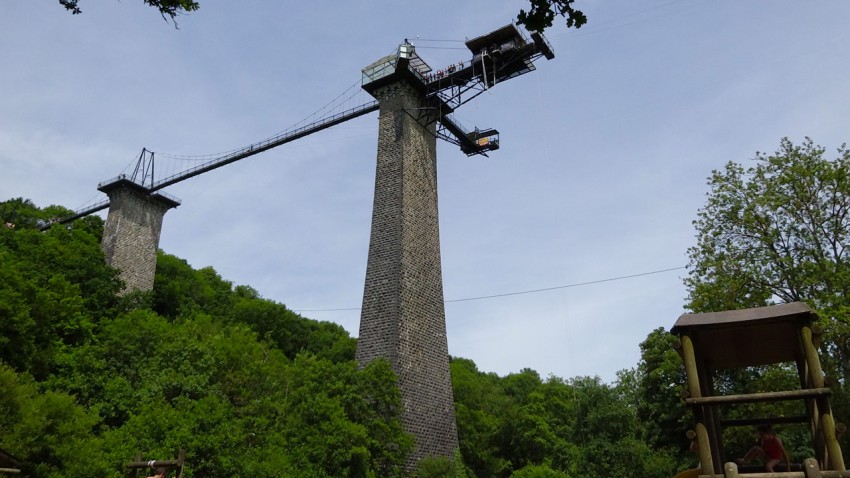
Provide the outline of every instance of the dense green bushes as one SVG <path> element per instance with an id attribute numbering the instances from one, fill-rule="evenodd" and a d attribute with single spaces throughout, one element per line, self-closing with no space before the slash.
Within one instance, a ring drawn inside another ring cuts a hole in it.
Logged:
<path id="1" fill-rule="evenodd" d="M 381 360 L 360 370 L 353 361 L 354 341 L 339 325 L 309 320 L 259 296 L 247 286 L 234 287 L 209 268 L 194 271 L 185 261 L 160 253 L 154 291 L 121 298 L 115 294 L 122 288 L 113 270 L 106 266 L 98 242 L 103 223 L 96 217 L 41 232 L 36 227 L 50 217 L 27 201 L 17 200 L 0 204 L 3 219 L 16 225 L 0 229 L 0 429 L 0 447 L 24 461 L 27 476 L 122 476 L 122 464 L 139 452 L 158 458 L 174 457 L 181 447 L 187 450 L 187 476 L 316 477 L 361 476 L 401 476 L 403 460 L 412 443 L 399 422 L 400 400 L 389 365 Z"/>
<path id="2" fill-rule="evenodd" d="M 2 220 L 16 224 L 0 230 L 0 447 L 24 461 L 27 477 L 85 476 L 122 477 L 122 466 L 138 452 L 153 458 L 174 458 L 181 447 L 187 451 L 187 477 L 400 477 L 413 440 L 403 432 L 400 420 L 401 401 L 390 366 L 382 360 L 360 370 L 354 361 L 355 341 L 337 324 L 309 320 L 261 296 L 249 286 L 231 284 L 210 268 L 196 270 L 177 257 L 160 252 L 153 292 L 119 297 L 122 285 L 105 262 L 99 244 L 103 221 L 94 217 L 41 232 L 36 228 L 62 209 L 38 209 L 26 200 L 0 202 Z M 681 365 L 662 328 L 653 332 L 641 346 L 643 358 L 636 368 L 622 372 L 616 384 L 605 384 L 595 377 L 545 378 L 529 368 L 504 377 L 479 371 L 471 360 L 454 358 L 451 365 L 460 448 L 458 460 L 423 460 L 417 473 L 422 477 L 608 478 L 612 476 L 665 477 L 694 463 L 683 434 L 689 424 L 675 385 L 682 382 Z"/>

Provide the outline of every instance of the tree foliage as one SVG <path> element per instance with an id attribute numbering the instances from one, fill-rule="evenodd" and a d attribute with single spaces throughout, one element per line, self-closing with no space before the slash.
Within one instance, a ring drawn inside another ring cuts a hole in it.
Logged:
<path id="1" fill-rule="evenodd" d="M 685 383 L 685 373 L 682 361 L 673 347 L 675 338 L 663 328 L 658 328 L 650 333 L 644 342 L 640 344 L 641 358 L 637 368 L 637 398 L 634 403 L 638 419 L 645 424 L 642 438 L 653 447 L 669 450 L 674 453 L 678 453 L 680 458 L 686 460 L 690 458 L 685 450 L 690 446 L 685 434 L 691 425 L 690 410 L 686 408 L 681 398 L 680 393 Z"/>
<path id="2" fill-rule="evenodd" d="M 730 161 L 723 170 L 713 171 L 708 183 L 710 189 L 705 207 L 699 211 L 696 225 L 698 244 L 689 249 L 688 307 L 695 312 L 715 311 L 760 306 L 778 302 L 805 301 L 821 312 L 828 339 L 824 344 L 827 354 L 838 358 L 832 369 L 846 380 L 850 378 L 850 262 L 850 151 L 844 146 L 838 149 L 836 159 L 825 158 L 826 151 L 807 138 L 800 146 L 785 138 L 774 154 L 757 153 L 754 165 L 747 167 Z"/>
<path id="3" fill-rule="evenodd" d="M 0 447 L 26 462 L 25 474 L 39 478 L 84 474 L 97 477 L 121 477 L 121 465 L 137 453 L 160 458 L 173 457 L 180 448 L 187 449 L 187 476 L 318 477 L 406 477 L 405 460 L 414 443 L 401 424 L 402 401 L 389 363 L 380 360 L 360 369 L 353 360 L 355 342 L 339 325 L 311 320 L 263 298 L 249 286 L 231 284 L 211 268 L 193 269 L 182 259 L 160 252 L 153 292 L 121 297 L 122 283 L 106 264 L 99 245 L 103 223 L 96 217 L 39 230 L 67 210 L 56 205 L 41 209 L 21 198 L 0 202 L 0 431 Z M 684 434 L 691 422 L 678 393 L 685 380 L 681 362 L 672 347 L 673 337 L 659 327 L 640 344 L 641 361 L 608 385 L 596 377 L 544 378 L 529 368 L 503 377 L 479 371 L 472 360 L 456 358 L 451 362 L 459 445 L 456 459 L 424 459 L 417 474 L 424 477 L 667 477 L 695 462 Z M 731 162 L 711 175 L 706 206 L 697 213 L 697 244 L 689 250 L 688 307 L 697 313 L 803 300 L 822 313 L 824 370 L 838 377 L 832 409 L 838 421 L 850 419 L 847 396 L 850 319 L 846 297 L 850 282 L 847 266 L 850 154 L 843 146 L 832 161 L 810 139 L 797 146 L 785 138 L 775 154 L 758 153 L 751 168 Z M 720 394 L 792 389 L 799 384 L 792 364 L 720 372 L 713 383 Z M 770 403 L 729 409 L 724 418 L 803 415 L 800 404 Z M 807 428 L 791 425 L 778 429 L 793 457 L 811 456 Z M 730 455 L 742 454 L 753 440 L 749 430 L 728 428 L 722 438 Z"/>
<path id="4" fill-rule="evenodd" d="M 26 474 L 35 478 L 83 475 L 105 478 L 123 476 L 122 466 L 140 451 L 147 458 L 172 459 L 180 448 L 187 450 L 186 476 L 317 477 L 404 477 L 406 457 L 414 444 L 401 423 L 402 401 L 390 363 L 378 360 L 361 369 L 353 359 L 355 342 L 338 324 L 310 320 L 262 297 L 249 286 L 231 284 L 211 268 L 193 269 L 185 260 L 160 252 L 153 291 L 128 297 L 116 295 L 123 289 L 113 269 L 107 267 L 99 245 L 103 222 L 94 218 L 38 231 L 64 208 L 38 208 L 27 200 L 0 202 L 0 214 L 16 226 L 0 228 L 0 438 L 0 447 L 26 462 Z M 665 395 L 678 370 L 669 361 L 664 336 L 647 338 L 640 373 L 622 373 L 619 384 L 606 384 L 594 377 L 544 378 L 529 368 L 503 377 L 479 371 L 473 361 L 456 357 L 451 363 L 459 443 L 456 459 L 432 458 L 421 461 L 417 476 L 460 478 L 666 476 L 683 467 L 666 442 L 654 439 L 666 426 L 668 402 L 647 404 Z"/>
<path id="5" fill-rule="evenodd" d="M 453 386 L 455 393 L 459 437 L 463 461 L 476 477 L 575 476 L 592 477 L 627 476 L 642 477 L 671 476 L 679 465 L 670 450 L 653 448 L 643 437 L 645 427 L 620 385 L 607 385 L 597 377 L 578 377 L 568 381 L 554 376 L 542 381 L 535 371 L 529 369 L 503 377 L 478 372 L 471 360 L 454 359 L 452 363 Z"/>
<path id="6" fill-rule="evenodd" d="M 565 18 L 565 26 L 579 28 L 587 22 L 587 18 L 584 13 L 573 6 L 574 0 L 529 0 L 529 10 L 521 9 L 517 17 L 517 23 L 523 25 L 530 31 L 542 31 L 552 26 L 556 17 L 560 16 Z M 172 21 L 179 14 L 195 11 L 200 8 L 200 4 L 193 0 L 143 0 L 147 4 L 158 9 L 163 17 L 169 17 Z M 83 12 L 79 6 L 79 0 L 59 0 L 60 4 L 73 14 L 79 14 Z"/>
<path id="7" fill-rule="evenodd" d="M 582 11 L 577 9 L 573 6 L 574 0 L 529 0 L 530 4 L 529 10 L 521 9 L 517 17 L 517 23 L 524 25 L 529 31 L 542 31 L 552 26 L 556 17 L 560 16 L 564 18 L 567 27 L 579 28 L 587 23 L 587 17 Z"/>
<path id="8" fill-rule="evenodd" d="M 115 294 L 120 288 L 115 271 L 107 266 L 99 246 L 101 221 L 97 218 L 79 223 L 79 227 L 69 228 L 54 226 L 42 234 L 37 228 L 51 212 L 41 211 L 28 201 L 14 199 L 0 203 L 0 208 L 5 226 L 0 229 L 0 360 L 19 370 L 26 370 L 40 379 L 46 377 L 52 366 L 56 354 L 65 348 L 81 344 L 90 339 L 98 323 L 113 313 L 119 304 Z"/>
<path id="9" fill-rule="evenodd" d="M 104 463 L 99 439 L 92 433 L 98 421 L 96 416 L 77 404 L 72 396 L 65 393 L 52 391 L 40 392 L 32 377 L 25 373 L 19 375 L 7 365 L 0 363 L 0 427 L 3 431 L 0 443 L 14 445 L 2 447 L 17 457 L 25 458 L 22 470 L 25 476 L 63 477 L 71 474 L 86 473 L 90 463 L 95 469 L 103 467 Z M 95 472 L 92 476 L 104 476 Z"/>
<path id="10" fill-rule="evenodd" d="M 833 160 L 827 158 L 825 149 L 807 138 L 797 146 L 785 137 L 774 154 L 758 153 L 750 167 L 730 161 L 724 169 L 713 171 L 708 181 L 709 189 L 706 203 L 694 221 L 698 243 L 690 249 L 689 277 L 685 281 L 689 293 L 687 307 L 696 313 L 762 306 L 777 303 L 804 301 L 818 311 L 825 334 L 821 343 L 821 358 L 826 374 L 835 377 L 833 411 L 838 421 L 846 421 L 850 416 L 846 405 L 850 375 L 850 271 L 848 259 L 850 244 L 850 151 L 842 144 Z M 798 388 L 794 365 L 779 365 L 720 374 L 716 385 L 727 394 Z M 790 428 L 780 431 L 792 449 L 805 450 L 807 446 L 806 430 Z M 746 431 L 725 438 L 728 445 L 744 449 L 752 439 Z M 774 403 L 774 410 L 758 412 L 759 416 L 803 415 L 804 410 L 790 410 Z M 742 409 L 734 413 L 753 414 L 752 409 Z"/>
<path id="11" fill-rule="evenodd" d="M 153 293 L 127 299 L 117 295 L 122 288 L 99 247 L 103 221 L 81 221 L 39 232 L 56 208 L 39 209 L 27 200 L 0 202 L 0 212 L 12 226 L 0 228 L 0 429 L 0 447 L 26 462 L 25 474 L 35 477 L 82 475 L 101 477 L 122 476 L 121 466 L 138 452 L 160 458 L 174 457 L 180 448 L 187 449 L 187 476 L 400 477 L 412 440 L 400 425 L 401 401 L 389 363 L 380 360 L 360 369 L 353 360 L 353 341 L 339 325 L 311 321 L 261 297 L 247 286 L 234 287 L 209 268 L 194 270 L 184 261 L 161 253 Z"/>
<path id="12" fill-rule="evenodd" d="M 193 0 L 144 0 L 145 3 L 159 10 L 164 19 L 167 15 L 172 21 L 178 14 L 191 12 L 199 9 L 200 5 Z M 73 14 L 79 14 L 83 12 L 79 7 L 79 0 L 59 0 L 60 4 Z"/>

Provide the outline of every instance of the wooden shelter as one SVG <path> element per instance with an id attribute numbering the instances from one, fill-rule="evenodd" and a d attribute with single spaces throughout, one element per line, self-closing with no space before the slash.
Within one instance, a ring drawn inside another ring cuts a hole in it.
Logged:
<path id="1" fill-rule="evenodd" d="M 738 476 L 739 470 L 724 453 L 722 435 L 723 427 L 771 423 L 807 423 L 812 436 L 816 459 L 807 461 L 803 471 L 786 473 L 759 474 L 765 476 L 833 477 L 848 476 L 835 432 L 836 427 L 829 403 L 830 389 L 826 387 L 815 344 L 819 332 L 813 325 L 817 316 L 806 304 L 799 302 L 772 306 L 720 312 L 682 315 L 670 331 L 680 338 L 678 350 L 685 364 L 687 383 L 685 402 L 693 410 L 702 477 L 723 477 Z M 800 382 L 800 389 L 774 391 L 737 395 L 716 395 L 714 378 L 718 370 L 738 369 L 777 363 L 796 363 Z M 807 414 L 796 417 L 755 417 L 745 420 L 722 420 L 721 406 L 767 401 L 802 401 Z"/>
<path id="2" fill-rule="evenodd" d="M 20 469 L 23 465 L 23 462 L 9 453 L 4 451 L 5 450 L 0 449 L 0 474 L 17 474 L 22 473 Z"/>

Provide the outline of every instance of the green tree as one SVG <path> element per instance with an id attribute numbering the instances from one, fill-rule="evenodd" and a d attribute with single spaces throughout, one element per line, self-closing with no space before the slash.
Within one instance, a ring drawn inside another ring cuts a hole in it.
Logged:
<path id="1" fill-rule="evenodd" d="M 529 0 L 530 6 L 528 11 L 521 9 L 516 22 L 523 25 L 530 31 L 542 31 L 552 26 L 555 19 L 558 16 L 565 18 L 567 27 L 572 27 L 579 28 L 587 23 L 587 17 L 582 11 L 578 10 L 573 6 L 574 0 Z"/>
<path id="2" fill-rule="evenodd" d="M 219 317 L 229 317 L 232 313 L 234 295 L 231 283 L 223 279 L 210 266 L 196 271 L 184 260 L 159 251 L 157 260 L 153 294 L 153 309 L 162 316 L 174 319 L 181 315 L 188 315 L 195 312 L 200 312 Z"/>
<path id="3" fill-rule="evenodd" d="M 298 353 L 306 352 L 336 361 L 346 361 L 354 359 L 356 340 L 352 338 L 344 328 L 337 324 L 325 321 L 321 322 L 305 318 L 288 309 L 283 305 L 257 297 L 236 295 L 232 315 L 233 321 L 250 325 L 254 331 L 274 344 L 290 358 L 294 358 Z"/>
<path id="4" fill-rule="evenodd" d="M 506 459 L 504 451 L 506 428 L 511 418 L 517 414 L 516 402 L 503 391 L 498 375 L 481 373 L 473 361 L 454 357 L 451 362 L 451 375 L 460 450 L 464 462 L 476 477 L 493 477 L 506 475 L 510 468 L 510 460 Z"/>
<path id="5" fill-rule="evenodd" d="M 587 16 L 572 5 L 576 0 L 529 0 L 529 10 L 521 9 L 517 17 L 517 22 L 532 31 L 542 31 L 552 26 L 556 17 L 560 16 L 564 18 L 567 27 L 579 28 L 587 22 Z M 193 12 L 199 9 L 200 5 L 195 0 L 144 0 L 145 3 L 158 9 L 164 18 L 168 16 L 173 21 L 178 14 Z M 60 4 L 73 14 L 83 13 L 79 7 L 79 0 L 59 0 Z"/>
<path id="6" fill-rule="evenodd" d="M 574 395 L 573 412 L 571 416 L 572 441 L 577 444 L 580 453 L 578 459 L 574 461 L 569 471 L 572 476 L 604 477 L 617 476 L 643 477 L 670 476 L 675 469 L 675 461 L 668 451 L 652 449 L 648 443 L 642 439 L 635 411 L 624 403 L 617 387 L 602 383 L 598 377 L 580 377 L 570 381 Z"/>
<path id="7" fill-rule="evenodd" d="M 526 467 L 511 474 L 511 478 L 570 478 L 570 475 L 558 470 L 554 470 L 548 465 L 528 465 Z"/>
<path id="8" fill-rule="evenodd" d="M 511 474 L 511 478 L 570 478 L 571 475 L 569 475 L 563 472 L 553 469 L 547 465 L 529 465 Z"/>
<path id="9" fill-rule="evenodd" d="M 826 159 L 824 147 L 816 146 L 809 137 L 799 146 L 784 138 L 775 154 L 757 153 L 754 165 L 747 167 L 730 161 L 723 170 L 712 171 L 706 205 L 699 211 L 694 223 L 697 233 L 697 244 L 689 249 L 689 277 L 684 280 L 689 292 L 687 307 L 697 313 L 760 306 L 776 302 L 805 301 L 820 312 L 826 332 L 825 357 L 836 357 L 837 361 L 824 364 L 847 383 L 850 378 L 850 265 L 848 259 L 850 244 L 850 152 L 844 145 L 839 148 L 835 160 Z"/>
<path id="10" fill-rule="evenodd" d="M 46 215 L 29 200 L 22 198 L 13 198 L 0 203 L 0 216 L 4 229 L 14 229 L 37 228 L 39 224 L 44 222 Z"/>
<path id="11" fill-rule="evenodd" d="M 98 417 L 76 404 L 74 398 L 64 393 L 48 391 L 43 393 L 38 392 L 36 384 L 28 374 L 17 374 L 9 367 L 0 362 L 0 430 L 0 447 L 22 460 L 24 464 L 22 471 L 28 476 L 57 478 L 72 475 L 84 475 L 98 477 L 108 476 L 110 468 L 100 447 L 100 440 L 92 434 L 99 421 Z"/>
<path id="12" fill-rule="evenodd" d="M 138 452 L 161 458 L 174 456 L 181 447 L 187 450 L 187 476 L 318 477 L 403 477 L 405 458 L 414 443 L 401 424 L 401 399 L 390 364 L 379 360 L 359 369 L 353 358 L 354 340 L 337 324 L 312 321 L 264 299 L 247 285 L 234 287 L 210 268 L 195 270 L 181 259 L 162 253 L 153 293 L 127 301 L 116 297 L 122 286 L 100 252 L 101 219 L 91 218 L 39 231 L 62 207 L 39 208 L 21 199 L 0 203 L 0 213 L 9 224 L 0 230 L 0 446 L 28 462 L 25 474 L 36 478 L 84 475 L 97 477 L 120 476 L 122 465 Z"/>
<path id="13" fill-rule="evenodd" d="M 199 9 L 200 5 L 196 2 L 192 0 L 144 0 L 145 3 L 158 9 L 164 19 L 167 15 L 172 21 L 178 14 L 191 12 Z M 79 14 L 83 12 L 79 7 L 79 0 L 59 0 L 60 4 L 73 14 Z"/>
<path id="14" fill-rule="evenodd" d="M 684 365 L 674 348 L 676 338 L 663 328 L 658 328 L 649 334 L 644 342 L 640 344 L 641 358 L 637 368 L 637 396 L 634 404 L 638 419 L 642 425 L 641 438 L 655 448 L 665 448 L 673 452 L 681 452 L 680 456 L 685 459 L 690 458 L 687 451 L 690 443 L 685 434 L 692 421 L 691 411 L 685 406 L 680 394 L 685 383 Z"/>
<path id="15" fill-rule="evenodd" d="M 28 371 L 39 379 L 46 377 L 53 367 L 55 354 L 64 348 L 81 344 L 91 339 L 97 324 L 113 313 L 118 305 L 116 294 L 120 287 L 115 271 L 106 265 L 99 243 L 101 220 L 85 221 L 71 228 L 55 226 L 42 233 L 37 228 L 37 223 L 45 214 L 28 201 L 12 200 L 0 203 L 0 209 L 8 220 L 16 220 L 14 228 L 0 227 L 0 359 L 20 371 Z"/>
<path id="16" fill-rule="evenodd" d="M 234 286 L 230 282 L 223 279 L 210 266 L 196 271 L 184 260 L 160 251 L 158 259 L 151 307 L 158 313 L 173 320 L 179 317 L 199 313 L 210 315 L 226 322 L 247 324 L 260 336 L 274 344 L 291 359 L 301 352 L 307 352 L 337 361 L 353 360 L 357 342 L 338 324 L 311 320 L 293 312 L 283 305 L 261 298 L 257 291 L 248 286 Z"/>
<path id="17" fill-rule="evenodd" d="M 804 301 L 818 311 L 825 334 L 821 344 L 821 359 L 825 373 L 836 378 L 832 403 L 836 419 L 846 422 L 850 416 L 847 401 L 850 378 L 850 266 L 847 261 L 850 244 L 850 151 L 842 144 L 834 159 L 828 159 L 824 148 L 816 145 L 808 137 L 799 146 L 784 138 L 775 154 L 756 153 L 754 164 L 748 167 L 732 162 L 710 176 L 707 201 L 694 222 L 697 233 L 697 244 L 689 249 L 691 271 L 685 281 L 689 293 L 687 307 L 696 313 L 761 306 L 779 302 Z M 719 384 L 730 389 L 759 386 L 751 391 L 770 390 L 783 380 L 789 380 L 791 374 L 782 365 L 772 368 L 755 368 L 727 378 Z M 800 439 L 792 445 L 799 450 L 805 448 Z"/>
<path id="18" fill-rule="evenodd" d="M 473 478 L 469 470 L 463 463 L 460 452 L 456 450 L 454 460 L 446 457 L 426 457 L 417 463 L 416 470 L 414 476 L 417 478 Z"/>

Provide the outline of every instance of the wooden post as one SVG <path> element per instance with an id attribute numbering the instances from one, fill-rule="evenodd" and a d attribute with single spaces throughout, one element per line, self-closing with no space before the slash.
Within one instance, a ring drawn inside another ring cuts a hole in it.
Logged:
<path id="1" fill-rule="evenodd" d="M 137 452 L 134 458 L 136 462 L 141 462 L 143 456 L 141 452 Z M 132 472 L 132 476 L 133 478 L 137 478 L 138 474 L 138 469 L 136 468 L 131 468 Z"/>
<path id="2" fill-rule="evenodd" d="M 828 469 L 833 470 L 844 471 L 845 467 L 843 459 L 843 455 L 835 434 L 835 423 L 828 404 L 825 399 L 821 399 L 819 405 L 822 413 L 821 418 L 821 427 L 826 445 L 829 465 Z"/>
<path id="3" fill-rule="evenodd" d="M 723 436 L 721 427 L 718 407 L 714 406 L 705 405 L 703 409 L 704 411 L 704 420 L 711 440 L 709 447 L 711 453 L 713 466 L 717 467 L 715 473 L 722 471 L 723 456 L 721 456 L 721 450 L 723 450 Z M 714 374 L 714 370 L 709 368 L 707 364 L 703 362 L 698 364 L 699 376 L 701 390 L 705 398 L 712 398 L 716 397 L 716 392 L 713 379 Z"/>
<path id="4" fill-rule="evenodd" d="M 842 452 L 836 438 L 835 424 L 827 398 L 820 398 L 815 402 L 816 413 L 820 415 L 818 425 L 822 434 L 826 450 L 825 462 L 828 463 L 827 468 L 833 470 L 845 471 Z M 802 342 L 806 357 L 811 383 L 816 388 L 824 388 L 824 379 L 817 352 L 813 342 L 813 332 L 811 327 L 805 326 L 801 330 Z"/>
<path id="5" fill-rule="evenodd" d="M 681 336 L 682 356 L 686 371 L 688 390 L 691 398 L 698 398 L 702 396 L 700 390 L 699 382 L 693 343 L 688 335 Z"/>
<path id="6" fill-rule="evenodd" d="M 812 340 L 812 329 L 805 325 L 801 330 L 802 343 L 804 350 L 808 367 L 810 383 L 811 383 L 813 388 L 824 388 L 824 379 L 818 355 Z"/>
<path id="7" fill-rule="evenodd" d="M 738 478 L 739 476 L 737 464 L 733 462 L 728 462 L 724 464 L 724 478 Z"/>
<path id="8" fill-rule="evenodd" d="M 183 470 L 185 461 L 185 450 L 181 448 L 178 453 L 178 466 L 176 476 L 175 478 L 182 478 L 183 474 Z"/>
<path id="9" fill-rule="evenodd" d="M 700 465 L 704 474 L 715 472 L 713 462 L 709 438 L 705 423 L 705 411 L 703 406 L 698 406 L 694 409 L 696 422 L 695 430 L 697 434 L 697 442 L 699 450 Z M 685 366 L 689 396 L 693 398 L 702 398 L 693 344 L 688 335 L 681 335 L 682 357 Z"/>
<path id="10" fill-rule="evenodd" d="M 806 478 L 821 478 L 821 473 L 819 469 L 817 460 L 813 458 L 807 458 L 803 463 L 804 472 Z"/>
<path id="11" fill-rule="evenodd" d="M 804 401 L 805 404 L 809 413 L 810 421 L 809 425 L 815 452 L 815 457 L 822 462 L 826 464 L 826 445 L 822 429 L 821 410 L 819 406 L 819 400 L 812 398 Z"/>
<path id="12" fill-rule="evenodd" d="M 845 434 L 847 430 L 847 426 L 843 423 L 838 422 L 835 426 L 836 434 L 836 438 L 839 439 Z"/>

